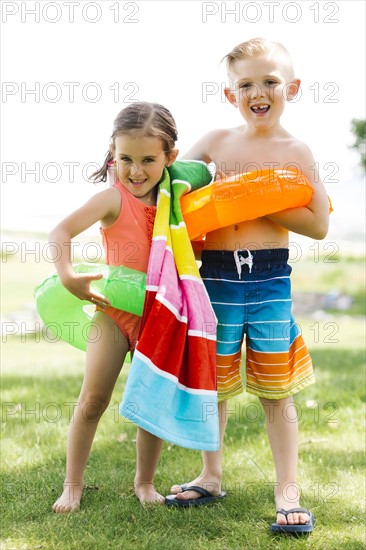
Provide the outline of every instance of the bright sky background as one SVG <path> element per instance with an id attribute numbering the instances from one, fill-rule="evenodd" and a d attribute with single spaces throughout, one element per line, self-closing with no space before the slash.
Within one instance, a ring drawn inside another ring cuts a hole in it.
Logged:
<path id="1" fill-rule="evenodd" d="M 363 222 L 364 211 L 352 212 L 353 206 L 364 202 L 362 195 L 351 201 L 350 192 L 363 192 L 362 182 L 355 188 L 349 182 L 357 180 L 358 155 L 348 149 L 353 140 L 350 130 L 351 118 L 365 118 L 365 1 L 259 1 L 255 2 L 145 1 L 122 2 L 112 1 L 6 1 L 1 2 L 2 40 L 2 229 L 48 230 L 61 218 L 77 207 L 100 188 L 84 181 L 82 169 L 89 162 L 101 163 L 108 146 L 114 117 L 132 99 L 160 102 L 171 110 L 178 125 L 181 154 L 203 134 L 214 128 L 236 126 L 242 123 L 238 111 L 224 101 L 222 90 L 227 76 L 220 59 L 237 44 L 250 38 L 261 36 L 283 42 L 292 55 L 296 74 L 302 81 L 302 95 L 299 101 L 286 107 L 282 122 L 288 130 L 311 147 L 329 194 L 335 199 L 338 212 L 332 220 L 347 212 L 349 218 Z M 35 184 L 35 175 L 25 172 L 34 168 L 39 162 L 40 183 Z M 74 181 L 70 183 L 70 163 L 80 163 L 74 169 Z M 28 90 L 37 90 L 37 96 Z"/>

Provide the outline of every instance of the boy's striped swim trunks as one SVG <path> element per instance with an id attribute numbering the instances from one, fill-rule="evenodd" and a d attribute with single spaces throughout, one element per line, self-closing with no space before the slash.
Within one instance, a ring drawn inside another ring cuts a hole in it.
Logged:
<path id="1" fill-rule="evenodd" d="M 203 251 L 200 272 L 218 320 L 217 337 L 217 368 L 219 400 L 224 400 L 242 392 L 241 359 L 244 336 L 246 341 L 246 390 L 254 395 L 271 399 L 280 399 L 296 393 L 314 382 L 312 362 L 300 330 L 291 313 L 292 305 L 290 275 L 292 268 L 288 264 L 288 249 L 249 250 L 245 249 L 233 251 Z"/>

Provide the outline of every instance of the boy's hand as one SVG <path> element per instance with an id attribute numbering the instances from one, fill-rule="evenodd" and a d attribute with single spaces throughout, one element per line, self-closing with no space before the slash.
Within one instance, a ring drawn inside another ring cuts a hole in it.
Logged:
<path id="1" fill-rule="evenodd" d="M 204 245 L 204 241 L 203 240 L 201 241 L 193 241 L 191 242 L 194 254 L 195 254 L 195 259 L 199 261 L 201 260 L 201 256 L 203 249 Z"/>
<path id="2" fill-rule="evenodd" d="M 226 177 L 225 173 L 220 169 L 218 167 L 216 171 L 215 180 L 213 181 L 221 181 L 225 179 Z"/>
<path id="3" fill-rule="evenodd" d="M 77 297 L 81 300 L 87 300 L 103 308 L 111 305 L 108 299 L 93 290 L 91 286 L 91 282 L 95 280 L 100 280 L 103 276 L 103 274 L 74 274 L 61 282 L 66 289 Z"/>

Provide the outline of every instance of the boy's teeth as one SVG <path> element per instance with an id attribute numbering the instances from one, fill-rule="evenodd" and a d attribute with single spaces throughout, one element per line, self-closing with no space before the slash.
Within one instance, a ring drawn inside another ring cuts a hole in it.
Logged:
<path id="1" fill-rule="evenodd" d="M 252 106 L 251 109 L 255 112 L 264 112 L 268 111 L 269 107 L 269 105 L 259 105 L 255 106 Z"/>

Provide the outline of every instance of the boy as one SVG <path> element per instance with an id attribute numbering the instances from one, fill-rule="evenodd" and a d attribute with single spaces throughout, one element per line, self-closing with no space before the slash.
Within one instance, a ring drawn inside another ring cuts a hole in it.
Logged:
<path id="1" fill-rule="evenodd" d="M 277 522 L 271 526 L 273 531 L 307 532 L 312 530 L 313 516 L 308 510 L 300 508 L 298 487 L 296 483 L 298 444 L 296 411 L 293 402 L 293 395 L 314 381 L 311 361 L 299 329 L 291 314 L 290 276 L 291 268 L 287 263 L 288 255 L 289 230 L 317 239 L 323 239 L 327 235 L 329 211 L 326 191 L 314 171 L 314 159 L 308 147 L 287 132 L 279 122 L 286 103 L 295 97 L 301 82 L 295 77 L 290 55 L 281 44 L 262 39 L 253 39 L 236 46 L 226 57 L 230 88 L 225 88 L 225 95 L 231 104 L 238 109 L 246 124 L 233 128 L 212 131 L 199 140 L 186 154 L 184 158 L 214 162 L 227 177 L 249 170 L 245 167 L 251 164 L 264 170 L 288 168 L 301 171 L 313 187 L 313 196 L 307 207 L 291 209 L 219 229 L 207 234 L 203 247 L 201 273 L 218 319 L 217 357 L 220 429 L 223 441 L 227 416 L 227 399 L 243 391 L 240 369 L 241 346 L 246 333 L 246 389 L 259 397 L 266 413 L 267 430 L 276 472 L 275 498 L 277 513 Z M 221 452 L 203 452 L 203 470 L 195 480 L 183 486 L 173 485 L 172 494 L 166 498 L 166 504 L 183 506 L 204 503 L 224 496 L 221 492 Z M 204 491 L 189 490 L 193 485 Z"/>

